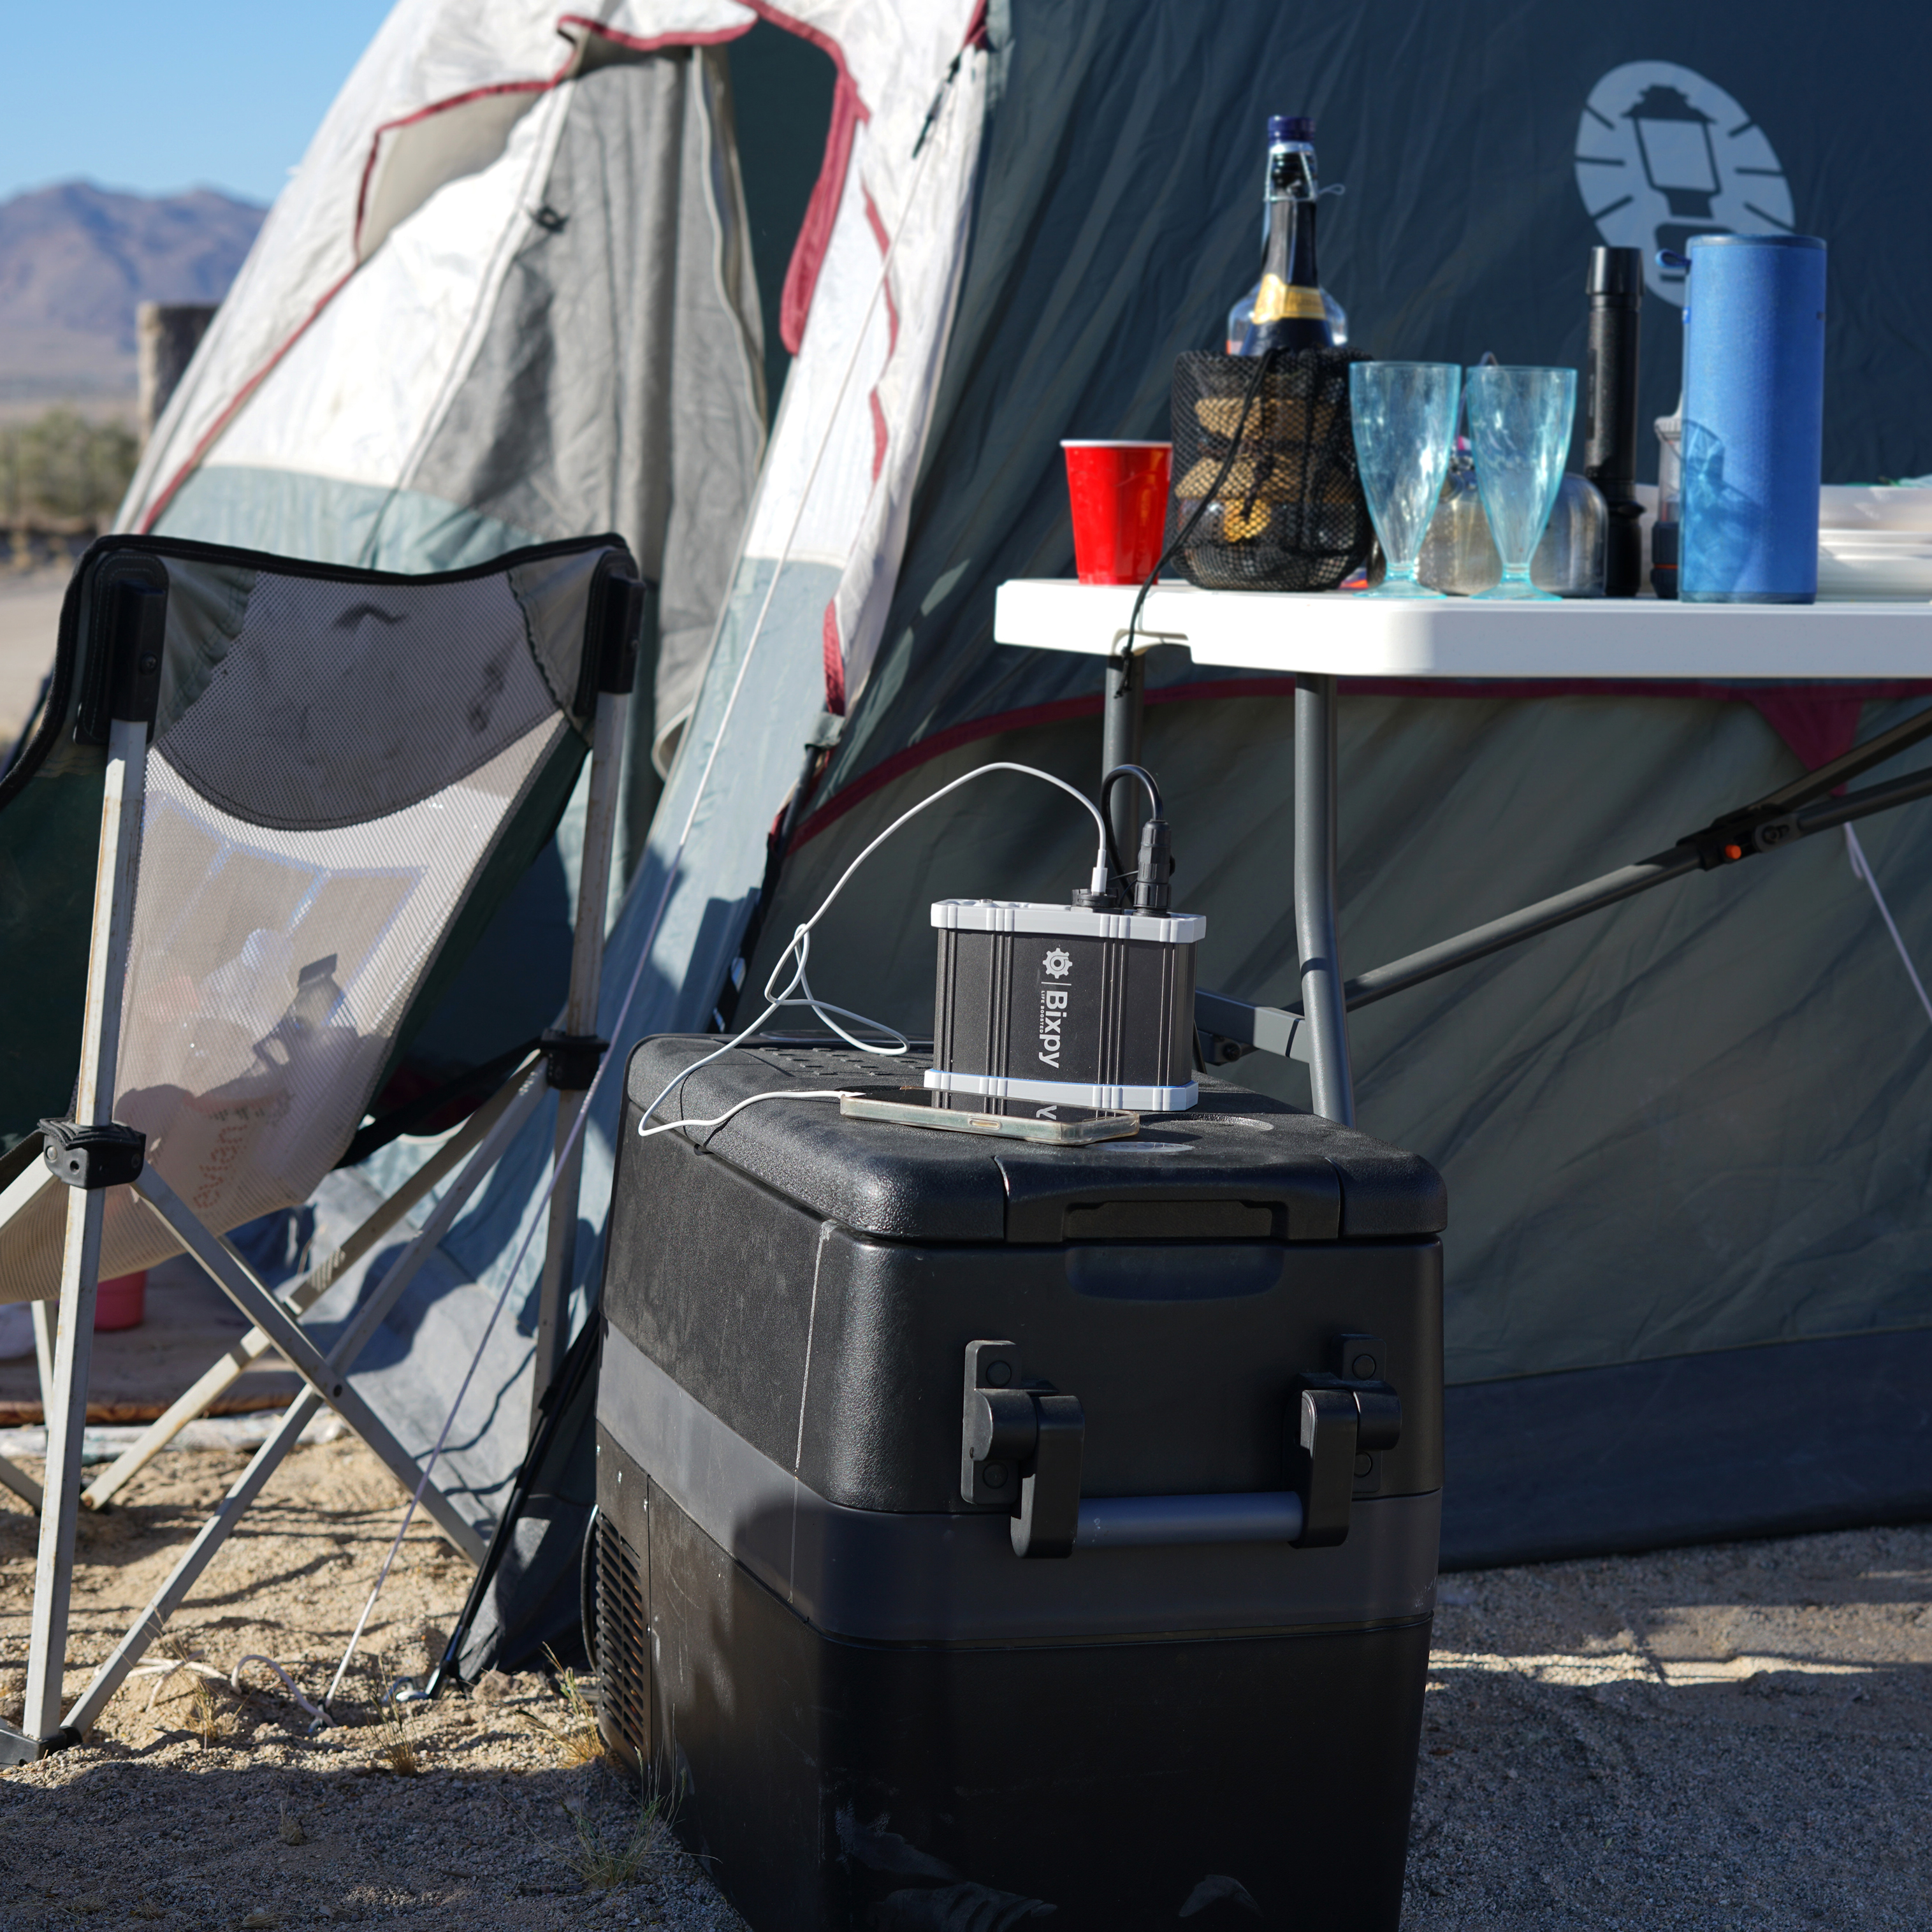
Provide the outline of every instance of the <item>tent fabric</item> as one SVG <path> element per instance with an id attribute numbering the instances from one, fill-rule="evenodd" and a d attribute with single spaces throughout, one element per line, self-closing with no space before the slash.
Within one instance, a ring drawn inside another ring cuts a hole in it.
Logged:
<path id="1" fill-rule="evenodd" d="M 620 1069 L 630 1046 L 648 1032 L 701 1030 L 710 1018 L 764 875 L 767 836 L 840 689 L 856 693 L 890 597 L 950 322 L 983 111 L 997 56 L 968 39 L 972 8 L 911 15 L 849 8 L 874 38 L 847 44 L 848 63 L 871 116 L 854 129 L 845 182 L 697 704 L 660 802 L 647 849 L 610 931 L 598 1026 L 613 1044 L 607 1066 Z M 478 1282 L 494 1289 L 509 1276 L 548 1168 L 549 1142 L 532 1129 L 505 1156 L 483 1207 L 461 1220 L 443 1246 Z M 581 1321 L 601 1274 L 602 1226 L 614 1171 L 622 1082 L 607 1076 L 594 1100 L 585 1138 L 584 1201 L 572 1318 Z M 494 1590 L 479 1628 L 495 1634 L 465 1654 L 465 1671 L 527 1654 L 546 1586 L 541 1571 L 524 1570 Z M 514 1281 L 524 1333 L 534 1329 L 535 1256 Z M 836 26 L 840 9 L 797 12 Z"/>
<path id="2" fill-rule="evenodd" d="M 1846 478 L 1924 467 L 1888 397 L 1922 386 L 1916 271 L 1884 238 L 1922 218 L 1924 186 L 1892 168 L 1867 122 L 1827 132 L 1816 103 L 1897 89 L 1817 20 L 1791 11 L 1741 34 L 1736 9 L 1673 23 L 1666 48 L 1646 16 L 1571 16 L 1527 5 L 1484 32 L 1417 4 L 1347 16 L 1123 5 L 1101 12 L 1018 4 L 990 12 L 988 109 L 965 260 L 890 609 L 746 959 L 730 960 L 758 881 L 686 847 L 692 905 L 648 963 L 656 991 L 632 1024 L 692 1024 L 737 980 L 741 1023 L 778 944 L 872 831 L 964 768 L 1010 755 L 1091 782 L 1099 672 L 1090 661 L 994 646 L 992 600 L 1000 580 L 1070 569 L 1060 436 L 1161 434 L 1173 354 L 1216 339 L 1228 301 L 1252 279 L 1259 127 L 1270 110 L 1311 109 L 1327 176 L 1352 188 L 1324 216 L 1324 269 L 1372 352 L 1580 363 L 1586 250 L 1603 236 L 1573 159 L 1600 81 L 1666 53 L 1748 103 L 1770 130 L 1799 222 L 1829 230 L 1843 302 L 1834 314 L 1828 474 Z M 1767 1349 L 1832 1376 L 1820 1406 L 1852 1400 L 1872 1354 L 1925 1334 L 1922 1016 L 1863 888 L 1828 839 L 1722 878 L 1696 878 L 1362 1013 L 1356 1031 L 1364 1121 L 1436 1160 L 1450 1180 L 1451 1478 L 1444 1534 L 1451 1561 L 1476 1561 L 1774 1526 L 1777 1486 L 1808 1458 L 1807 1524 L 1912 1508 L 1918 1487 L 1865 1442 L 1787 1446 L 1789 1408 L 1759 1405 Z M 1899 696 L 1424 696 L 1352 691 L 1342 700 L 1344 958 L 1366 966 L 1666 843 L 1910 705 Z M 1180 890 L 1209 920 L 1203 981 L 1263 1000 L 1293 990 L 1288 701 L 1183 662 L 1156 671 L 1147 752 L 1176 801 Z M 815 941 L 818 981 L 844 1003 L 922 1030 L 932 981 L 924 903 L 935 894 L 1058 892 L 1082 875 L 1079 827 L 1000 780 L 904 834 Z M 1737 1394 L 1724 1466 L 1678 1462 L 1676 1509 L 1651 1509 L 1660 1456 L 1622 1496 L 1561 1482 L 1565 1466 L 1614 1467 L 1630 1403 L 1661 1399 L 1700 1362 Z M 809 738 L 806 586 L 780 580 L 759 720 L 736 712 L 719 762 L 760 778 L 769 812 Z M 1866 843 L 1910 947 L 1932 942 L 1920 824 L 1908 813 L 1868 826 Z M 1654 290 L 1646 307 L 1645 418 L 1674 404 L 1676 304 Z M 728 616 L 698 715 L 728 698 L 738 649 Z M 1256 1056 L 1234 1073 L 1305 1100 L 1301 1070 Z M 1882 30 L 1922 46 L 1924 22 L 1891 7 Z M 649 895 L 628 908 L 616 944 L 633 957 Z M 1540 1519 L 1497 1502 L 1544 1482 Z"/>
<path id="3" fill-rule="evenodd" d="M 358 66 L 264 229 L 148 448 L 119 514 L 124 525 L 381 568 L 452 568 L 528 543 L 615 529 L 661 588 L 659 639 L 642 666 L 626 788 L 625 872 L 635 862 L 666 758 L 693 698 L 763 446 L 763 344 L 720 43 L 757 18 L 744 8 L 620 8 L 598 22 L 518 7 L 464 9 L 443 0 L 404 0 Z M 409 158 L 407 145 L 434 136 L 441 145 Z"/>
<path id="4" fill-rule="evenodd" d="M 916 351 L 928 375 L 940 361 L 956 285 L 932 265 L 956 252 L 973 176 L 989 53 L 970 48 L 950 82 L 946 76 L 973 18 L 962 4 L 952 34 L 941 38 L 928 19 L 865 15 L 883 45 L 848 50 L 860 88 L 898 86 L 854 136 L 847 185 L 785 395 L 699 698 L 656 818 L 649 848 L 610 931 L 598 1022 L 614 1064 L 646 1032 L 701 1030 L 710 1017 L 764 874 L 767 833 L 826 714 L 826 614 L 856 584 L 882 600 L 890 588 L 892 558 L 872 548 L 903 527 L 932 396 L 897 364 Z M 485 1208 L 464 1216 L 444 1245 L 481 1282 L 500 1286 L 548 1167 L 550 1144 L 533 1129 L 507 1154 Z M 597 1095 L 585 1139 L 586 1238 L 578 1246 L 578 1306 L 595 1291 L 614 1156 L 619 1084 L 607 1078 Z M 833 466 L 856 425 L 864 431 L 866 491 Z M 874 402 L 887 424 L 885 455 L 872 473 Z M 874 233 L 868 207 L 887 224 L 890 265 Z M 918 158 L 912 152 L 934 101 L 940 104 Z M 909 195 L 908 177 L 924 159 L 918 198 Z M 908 67 L 926 77 L 916 87 L 896 77 Z"/>
<path id="5" fill-rule="evenodd" d="M 1444 1569 L 1474 1568 L 1762 1536 L 1798 1534 L 1862 1523 L 1922 1521 L 1932 1516 L 1932 1461 L 1922 1450 L 1932 1429 L 1932 1329 L 1920 1328 L 1796 1341 L 1460 1385 L 1446 1392 L 1444 1428 L 1450 1459 L 1441 1563 Z M 1828 1428 L 1807 1426 L 1822 1414 Z"/>
<path id="6" fill-rule="evenodd" d="M 1674 204 L 1652 180 L 1633 110 L 1649 88 L 1673 87 L 1709 136 L 1708 225 L 1792 226 L 1828 234 L 1833 252 L 1826 466 L 1834 480 L 1924 470 L 1900 397 L 1926 388 L 1924 262 L 1895 239 L 1923 227 L 1930 187 L 1891 152 L 1931 28 L 1901 0 L 1884 0 L 1855 37 L 1796 7 L 1580 16 L 1532 0 L 1481 21 L 1408 0 L 1365 10 L 944 5 L 822 0 L 784 10 L 759 1 L 756 16 L 814 39 L 838 69 L 832 134 L 781 310 L 798 351 L 745 517 L 708 518 L 706 537 L 734 544 L 694 705 L 612 933 L 602 1013 L 616 1063 L 640 1034 L 751 1013 L 765 960 L 862 831 L 971 764 L 1012 752 L 1091 783 L 1099 669 L 1090 661 L 994 645 L 993 594 L 1005 578 L 1066 574 L 1072 562 L 1058 439 L 1163 434 L 1172 356 L 1211 343 L 1256 268 L 1262 127 L 1269 112 L 1312 112 L 1325 178 L 1350 190 L 1323 206 L 1324 279 L 1350 309 L 1353 341 L 1379 355 L 1581 364 L 1586 256 L 1598 240 L 1664 246 Z M 1438 1162 L 1450 1178 L 1452 1371 L 1478 1417 L 1480 1393 L 1604 1375 L 1658 1391 L 1672 1362 L 1736 1363 L 1774 1346 L 1845 1362 L 1862 1340 L 1932 1328 L 1920 1291 L 1922 1019 L 1844 858 L 1826 841 L 1730 875 L 1690 880 L 1360 1016 L 1364 1119 Z M 1651 848 L 1785 776 L 1857 715 L 1874 729 L 1901 695 L 1773 712 L 1709 696 L 1436 697 L 1353 692 L 1342 699 L 1345 956 L 1366 964 Z M 268 227 L 130 502 L 143 516 L 205 441 L 193 489 L 214 490 L 226 402 L 347 276 L 464 227 L 484 178 L 536 184 L 567 148 L 565 98 L 585 76 L 544 67 L 545 23 L 526 8 L 471 19 L 412 0 L 384 28 Z M 1180 890 L 1209 921 L 1208 983 L 1263 998 L 1292 986 L 1286 699 L 1172 663 L 1156 674 L 1148 754 L 1181 803 Z M 934 892 L 1064 890 L 1078 830 L 1000 781 L 888 849 L 864 895 L 824 928 L 822 980 L 863 1009 L 917 1022 Z M 502 82 L 533 97 L 473 171 L 442 178 L 358 267 L 350 206 L 379 135 L 436 102 Z M 529 510 L 513 479 L 533 445 L 499 471 L 506 485 L 451 518 L 413 472 L 327 475 L 303 489 L 386 492 L 386 527 L 418 542 L 497 542 Z M 548 1151 L 539 1123 L 444 1246 L 483 1293 L 502 1284 L 534 1219 Z M 506 244 L 461 296 L 475 326 L 448 328 L 441 284 L 394 280 L 383 326 L 454 395 L 508 277 Z M 1875 824 L 1865 842 L 1910 946 L 1932 938 L 1916 819 Z M 604 18 L 611 46 L 728 38 L 752 7 L 636 3 Z M 594 1289 L 616 1110 L 608 1081 L 590 1125 L 577 1306 Z M 1652 283 L 1645 308 L 1643 421 L 1676 402 L 1678 287 Z M 1880 1470 L 1846 1475 L 1832 1507 L 1856 1514 L 1904 1492 Z M 1700 1526 L 1756 1521 L 1696 1474 Z M 768 835 L 789 810 L 796 837 L 767 898 Z M 1300 1071 L 1254 1058 L 1234 1071 L 1295 1096 Z M 521 1414 L 507 1383 L 487 1376 L 478 1418 Z M 322 361 L 277 411 L 320 409 Z M 552 304 L 544 325 L 568 344 L 575 322 Z M 530 1321 L 527 1260 L 512 1303 Z"/>

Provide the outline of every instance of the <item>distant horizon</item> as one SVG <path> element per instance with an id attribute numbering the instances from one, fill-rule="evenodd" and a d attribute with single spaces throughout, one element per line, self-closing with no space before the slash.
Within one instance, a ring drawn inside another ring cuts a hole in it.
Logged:
<path id="1" fill-rule="evenodd" d="M 67 77 L 59 82 L 16 87 L 0 125 L 0 202 L 74 182 L 154 201 L 204 190 L 254 208 L 271 205 L 300 160 L 334 99 L 391 10 L 390 0 L 336 0 L 327 8 L 263 10 L 232 0 L 93 0 L 89 7 L 25 10 L 8 26 L 10 68 L 16 74 Z"/>
<path id="2" fill-rule="evenodd" d="M 199 182 L 178 188 L 148 189 L 106 182 L 86 175 L 76 174 L 31 183 L 10 190 L 0 191 L 0 206 L 34 194 L 66 188 L 78 187 L 90 188 L 104 195 L 123 195 L 151 202 L 182 199 L 198 194 L 212 194 L 238 206 L 265 212 L 272 203 L 209 182 Z"/>

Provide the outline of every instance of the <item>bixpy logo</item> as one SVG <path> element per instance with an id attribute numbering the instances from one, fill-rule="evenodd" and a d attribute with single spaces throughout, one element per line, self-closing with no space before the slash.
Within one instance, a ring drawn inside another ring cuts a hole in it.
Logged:
<path id="1" fill-rule="evenodd" d="M 1071 955 L 1064 949 L 1054 947 L 1045 954 L 1041 968 L 1047 977 L 1042 982 L 1040 1018 L 1040 1060 L 1057 1071 L 1060 1065 L 1062 1029 L 1070 997 L 1070 988 L 1062 983 L 1070 976 L 1073 962 Z"/>

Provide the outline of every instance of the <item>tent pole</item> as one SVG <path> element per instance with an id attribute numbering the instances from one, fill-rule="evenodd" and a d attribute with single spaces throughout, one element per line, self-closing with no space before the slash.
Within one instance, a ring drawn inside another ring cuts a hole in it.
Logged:
<path id="1" fill-rule="evenodd" d="M 619 782 L 628 700 L 622 692 L 603 690 L 598 694 L 568 994 L 560 1047 L 595 1040 L 604 944 L 604 914 L 614 844 Z M 556 1376 L 567 1340 L 568 1305 L 574 1265 L 584 1138 L 574 1132 L 585 1094 L 597 1068 L 596 1054 L 551 1054 L 550 1082 L 559 1097 L 554 1142 L 556 1180 L 552 1190 L 538 1305 L 528 1433 L 533 1440 L 542 1421 L 542 1403 Z"/>
<path id="2" fill-rule="evenodd" d="M 1911 742 L 1932 734 L 1931 710 L 1783 790 L 1716 821 L 1704 832 L 1691 836 L 1670 848 L 1436 945 L 1370 970 L 1347 984 L 1347 1004 L 1352 1010 L 1673 879 L 1790 846 L 1802 838 L 1932 795 L 1932 769 L 1832 798 L 1826 796 L 1844 775 L 1855 775 L 1895 754 L 1899 742 Z M 1818 801 L 1786 814 L 1778 808 L 1797 798 Z M 1714 860 L 1712 847 L 1737 856 Z"/>
<path id="3" fill-rule="evenodd" d="M 44 1408 L 47 1442 L 22 1731 L 42 1750 L 54 1739 L 62 1700 L 84 1432 L 105 1194 L 103 1187 L 75 1186 L 69 1192 L 50 1403 Z M 136 864 L 143 810 L 147 744 L 158 669 L 143 707 L 138 693 L 122 682 L 112 710 L 136 711 L 134 718 L 113 717 L 110 723 L 75 1121 L 92 1127 L 110 1124 L 115 1097 L 123 996 L 134 918 Z M 135 645 L 148 627 L 135 619 L 118 625 L 120 646 Z M 165 599 L 128 586 L 123 591 L 158 608 Z"/>

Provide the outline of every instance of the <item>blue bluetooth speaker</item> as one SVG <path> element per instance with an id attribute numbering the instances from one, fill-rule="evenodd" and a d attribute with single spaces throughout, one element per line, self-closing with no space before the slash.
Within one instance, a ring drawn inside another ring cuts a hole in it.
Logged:
<path id="1" fill-rule="evenodd" d="M 1704 235 L 1692 240 L 1684 356 L 1680 596 L 1686 602 L 1810 603 L 1816 600 L 1826 271 L 1826 244 L 1816 238 L 1779 233 Z"/>

